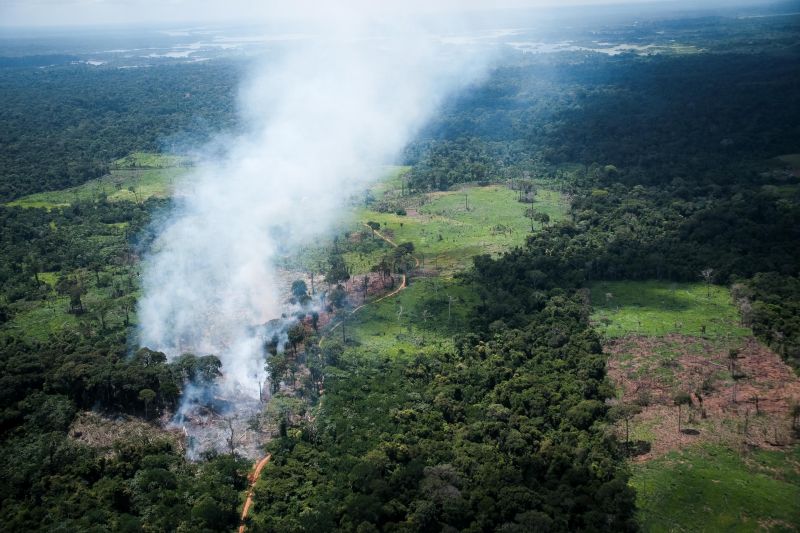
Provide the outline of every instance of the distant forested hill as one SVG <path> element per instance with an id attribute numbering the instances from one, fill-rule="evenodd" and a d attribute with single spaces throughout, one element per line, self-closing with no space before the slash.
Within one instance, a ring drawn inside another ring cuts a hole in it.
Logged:
<path id="1" fill-rule="evenodd" d="M 0 163 L 0 201 L 7 201 L 31 193 L 74 186 L 104 174 L 110 162 L 134 151 L 160 151 L 166 142 L 178 145 L 207 138 L 210 132 L 232 128 L 235 119 L 234 108 L 235 92 L 240 76 L 239 66 L 231 62 L 211 62 L 199 64 L 181 64 L 125 69 L 70 65 L 45 68 L 0 68 Z"/>

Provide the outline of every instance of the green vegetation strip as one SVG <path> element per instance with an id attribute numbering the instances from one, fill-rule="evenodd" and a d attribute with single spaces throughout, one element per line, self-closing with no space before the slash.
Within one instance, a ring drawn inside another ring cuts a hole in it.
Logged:
<path id="1" fill-rule="evenodd" d="M 41 192 L 23 197 L 5 204 L 12 207 L 39 208 L 51 209 L 68 206 L 81 201 L 93 201 L 104 197 L 113 202 L 128 201 L 140 203 L 151 197 L 164 198 L 170 196 L 179 180 L 190 172 L 183 159 L 173 156 L 140 153 L 131 155 L 116 162 L 109 174 L 78 186 L 56 191 Z"/>

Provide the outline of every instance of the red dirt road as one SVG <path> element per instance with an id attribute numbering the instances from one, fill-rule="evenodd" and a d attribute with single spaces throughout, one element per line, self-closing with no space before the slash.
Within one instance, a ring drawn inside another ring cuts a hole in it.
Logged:
<path id="1" fill-rule="evenodd" d="M 268 454 L 256 464 L 254 470 L 249 477 L 250 477 L 250 485 L 241 516 L 240 521 L 239 533 L 244 533 L 245 529 L 245 521 L 252 505 L 252 499 L 254 487 L 260 475 L 263 468 L 268 464 L 271 459 L 271 454 Z"/>

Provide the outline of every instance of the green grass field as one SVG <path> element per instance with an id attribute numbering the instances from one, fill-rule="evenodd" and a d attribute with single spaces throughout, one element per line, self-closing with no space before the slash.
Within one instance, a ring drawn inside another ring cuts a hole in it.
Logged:
<path id="1" fill-rule="evenodd" d="M 467 288 L 452 281 L 439 278 L 420 278 L 412 281 L 408 288 L 391 298 L 371 304 L 352 315 L 346 323 L 347 339 L 355 341 L 358 350 L 371 353 L 379 353 L 393 356 L 414 355 L 436 346 L 451 346 L 453 335 L 464 329 L 467 320 L 466 316 L 470 303 L 474 297 Z"/>
<path id="2" fill-rule="evenodd" d="M 112 269 L 100 274 L 109 279 L 109 287 L 97 287 L 93 273 L 85 273 L 83 277 L 87 290 L 82 299 L 86 311 L 79 316 L 69 312 L 69 297 L 58 295 L 55 290 L 51 289 L 44 300 L 14 302 L 10 306 L 14 313 L 13 318 L 0 328 L 0 335 L 24 334 L 26 338 L 44 341 L 52 334 L 57 334 L 65 330 L 78 330 L 82 323 L 90 324 L 93 329 L 99 326 L 98 309 L 106 309 L 102 319 L 108 324 L 121 325 L 125 319 L 124 298 L 114 298 L 112 294 L 112 283 L 130 284 L 131 274 L 118 269 Z M 128 311 L 129 325 L 136 324 L 135 310 L 131 307 Z M 39 274 L 41 280 L 52 287 L 47 275 L 56 276 L 52 273 Z M 132 296 L 138 296 L 138 291 L 133 291 Z"/>
<path id="3" fill-rule="evenodd" d="M 757 450 L 753 452 L 741 453 L 719 446 L 704 446 L 671 453 L 661 458 L 632 466 L 632 485 L 636 488 L 640 522 L 643 531 L 659 532 L 679 531 L 795 531 L 800 521 L 800 447 L 796 446 L 789 452 Z"/>
<path id="4" fill-rule="evenodd" d="M 191 166 L 191 161 L 188 157 L 158 153 L 142 152 L 135 152 L 113 162 L 111 166 L 114 169 L 145 169 L 182 167 Z"/>
<path id="5" fill-rule="evenodd" d="M 732 302 L 728 288 L 712 285 L 708 287 L 702 283 L 674 283 L 650 281 L 646 282 L 599 282 L 591 286 L 591 299 L 594 310 L 592 319 L 599 331 L 612 338 L 632 334 L 659 336 L 671 333 L 680 333 L 686 335 L 701 335 L 705 325 L 705 335 L 711 337 L 742 337 L 751 334 L 750 328 L 739 327 L 739 314 Z"/>
<path id="6" fill-rule="evenodd" d="M 132 154 L 132 155 L 117 162 L 141 162 L 134 168 L 120 163 L 105 176 L 68 189 L 38 193 L 22 197 L 5 205 L 12 206 L 51 209 L 70 205 L 77 201 L 90 201 L 99 199 L 104 195 L 111 201 L 123 201 L 142 202 L 150 197 L 165 198 L 171 194 L 176 183 L 189 172 L 188 166 L 175 166 L 183 160 L 174 156 L 165 156 L 157 154 Z"/>
<path id="7" fill-rule="evenodd" d="M 526 208 L 531 207 L 537 211 L 547 213 L 552 221 L 562 220 L 569 208 L 558 192 L 539 188 L 534 205 L 518 203 L 516 192 L 502 185 L 493 185 L 484 187 L 468 187 L 461 190 L 430 194 L 430 201 L 419 207 L 416 214 L 404 216 L 391 213 L 380 213 L 363 208 L 356 210 L 356 217 L 363 221 L 375 221 L 381 224 L 381 232 L 397 243 L 410 241 L 414 244 L 417 256 L 422 259 L 426 268 L 434 268 L 446 274 L 467 266 L 474 255 L 498 253 L 522 244 L 531 231 L 531 221 L 524 216 Z"/>

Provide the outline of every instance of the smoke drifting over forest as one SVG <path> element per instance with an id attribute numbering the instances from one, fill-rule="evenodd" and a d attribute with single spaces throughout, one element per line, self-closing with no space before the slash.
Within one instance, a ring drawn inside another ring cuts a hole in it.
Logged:
<path id="1" fill-rule="evenodd" d="M 166 352 L 171 358 L 183 352 L 218 355 L 223 364 L 224 386 L 257 396 L 258 379 L 264 375 L 262 340 L 252 327 L 281 316 L 283 309 L 273 262 L 281 255 L 326 233 L 348 196 L 378 177 L 381 165 L 394 162 L 400 151 L 446 96 L 478 78 L 486 66 L 486 54 L 467 46 L 446 45 L 412 24 L 379 25 L 356 4 L 339 5 L 323 30 L 315 30 L 308 38 L 291 41 L 264 57 L 250 74 L 241 92 L 240 109 L 247 131 L 234 139 L 220 140 L 225 156 L 201 164 L 184 186 L 171 218 L 164 224 L 146 262 L 143 282 L 144 292 L 139 307 L 141 345 Z"/>

